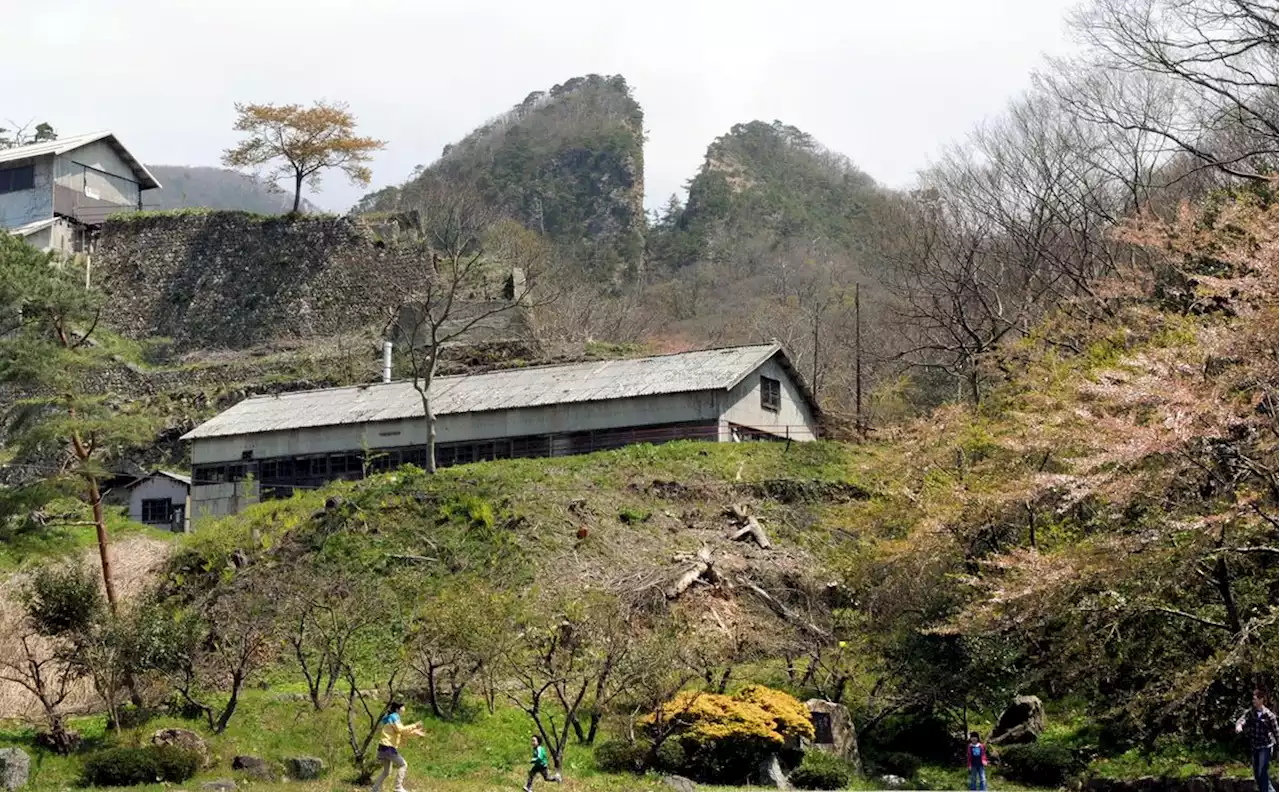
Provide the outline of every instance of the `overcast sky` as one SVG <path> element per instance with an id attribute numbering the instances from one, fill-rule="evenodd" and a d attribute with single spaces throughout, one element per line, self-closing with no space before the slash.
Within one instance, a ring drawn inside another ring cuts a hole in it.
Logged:
<path id="1" fill-rule="evenodd" d="M 435 161 L 442 147 L 536 91 L 587 73 L 624 74 L 646 114 L 646 205 L 656 208 L 695 173 L 710 141 L 740 121 L 777 119 L 801 128 L 887 185 L 902 186 L 936 153 L 1024 89 L 1043 55 L 1065 51 L 1063 20 L 1070 0 L 798 0 L 754 3 L 744 0 L 274 0 L 7 0 L 0 42 L 0 119 L 50 122 L 63 135 L 110 128 L 144 163 L 217 165 L 221 151 L 233 143 L 233 102 L 307 103 L 318 98 L 347 101 L 359 119 L 360 131 L 389 141 L 374 163 L 374 188 L 401 182 L 415 165 Z M 328 210 L 345 210 L 364 192 L 336 176 L 312 200 Z"/>

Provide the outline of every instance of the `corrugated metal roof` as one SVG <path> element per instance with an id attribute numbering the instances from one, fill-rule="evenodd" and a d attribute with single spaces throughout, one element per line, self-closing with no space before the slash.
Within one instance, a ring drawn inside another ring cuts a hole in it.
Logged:
<path id="1" fill-rule="evenodd" d="M 104 139 L 109 143 L 116 152 L 131 168 L 135 173 L 142 189 L 160 188 L 161 185 L 148 169 L 129 152 L 111 131 L 101 131 L 85 134 L 59 138 L 55 140 L 32 144 L 0 151 L 0 163 L 49 155 L 60 155 Z"/>
<path id="2" fill-rule="evenodd" d="M 42 220 L 36 221 L 14 228 L 8 230 L 8 233 L 14 236 L 25 237 L 51 226 L 56 222 L 57 218 L 47 218 Z"/>
<path id="3" fill-rule="evenodd" d="M 191 484 L 191 476 L 175 472 L 162 470 L 157 469 L 148 474 L 138 477 L 125 486 L 126 489 L 130 489 L 143 482 L 159 476 L 167 477 L 185 485 L 189 487 Z"/>
<path id="4" fill-rule="evenodd" d="M 665 394 L 729 389 L 782 349 L 777 343 L 688 352 L 661 356 L 514 369 L 464 376 L 438 377 L 433 381 L 430 394 L 435 415 L 515 409 Z M 422 417 L 422 402 L 411 381 L 318 390 L 248 398 L 183 436 L 183 440 Z"/>

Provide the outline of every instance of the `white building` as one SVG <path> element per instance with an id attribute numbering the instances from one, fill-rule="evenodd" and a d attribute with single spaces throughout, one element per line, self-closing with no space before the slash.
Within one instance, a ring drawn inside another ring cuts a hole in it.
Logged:
<path id="1" fill-rule="evenodd" d="M 182 474 L 161 470 L 157 470 L 146 476 L 141 477 L 126 485 L 129 496 L 129 517 L 134 521 L 179 532 L 186 532 L 189 527 L 189 504 L 191 485 L 191 477 Z"/>
<path id="2" fill-rule="evenodd" d="M 111 132 L 99 132 L 37 143 L 0 151 L 0 228 L 23 238 L 37 248 L 67 253 L 82 252 L 89 248 L 93 233 L 108 216 L 117 212 L 142 209 L 142 192 L 161 186 L 144 165 L 131 154 Z"/>
<path id="3" fill-rule="evenodd" d="M 771 344 L 708 350 L 651 357 L 513 369 L 473 375 L 435 378 L 430 391 L 437 432 L 436 463 L 440 466 L 503 458 L 571 455 L 637 443 L 689 439 L 728 441 L 763 439 L 809 441 L 817 436 L 818 407 L 780 345 Z M 408 463 L 424 465 L 427 430 L 421 399 L 411 382 L 391 382 L 248 398 L 188 433 L 193 470 L 192 511 L 194 516 L 231 514 L 258 498 L 288 496 L 294 487 L 310 487 Z"/>

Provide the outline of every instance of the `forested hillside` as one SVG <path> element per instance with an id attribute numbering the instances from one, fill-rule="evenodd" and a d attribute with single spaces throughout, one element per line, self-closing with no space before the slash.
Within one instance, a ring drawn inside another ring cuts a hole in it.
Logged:
<path id="1" fill-rule="evenodd" d="M 534 91 L 511 110 L 479 128 L 458 143 L 447 146 L 437 161 L 419 168 L 405 184 L 372 193 L 360 202 L 355 211 L 422 209 L 437 183 L 475 190 L 491 208 L 548 237 L 561 251 L 605 281 L 637 272 L 642 260 L 644 230 L 643 197 L 643 114 L 623 76 L 590 75 L 571 79 L 546 91 Z"/>
<path id="2" fill-rule="evenodd" d="M 787 346 L 812 388 L 824 399 L 832 416 L 853 417 L 860 332 L 854 327 L 859 316 L 868 351 L 876 347 L 884 314 L 878 279 L 873 216 L 888 194 L 844 156 L 827 149 L 808 134 L 781 121 L 740 123 L 710 144 L 704 164 L 690 182 L 686 204 L 673 195 L 648 231 L 648 289 L 644 300 L 653 324 L 649 330 L 660 343 L 678 346 L 779 340 Z M 861 356 L 867 383 L 875 380 L 877 355 Z"/>
<path id="3" fill-rule="evenodd" d="M 149 165 L 148 168 L 162 184 L 162 189 L 149 191 L 143 195 L 144 208 L 148 210 L 168 210 L 186 208 L 205 208 L 219 210 L 236 210 L 262 214 L 281 214 L 291 209 L 291 197 L 243 174 L 222 168 L 199 166 Z M 317 211 L 314 205 L 304 199 L 302 211 L 309 213 Z"/>
<path id="4" fill-rule="evenodd" d="M 776 120 L 770 124 L 756 121 L 738 125 L 709 145 L 705 163 L 689 184 L 687 203 L 683 207 L 673 195 L 650 236 L 650 258 L 674 269 L 705 260 L 740 259 L 753 248 L 775 249 L 799 241 L 820 240 L 824 248 L 845 252 L 867 248 L 869 240 L 869 206 L 877 200 L 876 182 L 843 156 L 826 149 L 805 132 Z"/>

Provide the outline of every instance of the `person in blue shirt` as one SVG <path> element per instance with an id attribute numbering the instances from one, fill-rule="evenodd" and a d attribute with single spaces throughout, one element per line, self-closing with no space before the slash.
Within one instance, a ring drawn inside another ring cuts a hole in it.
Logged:
<path id="1" fill-rule="evenodd" d="M 373 784 L 372 792 L 380 792 L 383 783 L 389 775 L 392 767 L 396 767 L 396 775 L 394 792 L 405 792 L 404 783 L 407 772 L 407 764 L 399 751 L 403 736 L 424 736 L 420 722 L 404 726 L 401 719 L 405 707 L 401 702 L 392 701 L 387 713 L 380 721 L 380 739 L 377 751 L 377 761 L 382 765 L 382 771 Z"/>
<path id="2" fill-rule="evenodd" d="M 966 747 L 967 766 L 969 771 L 968 790 L 987 790 L 985 773 L 988 762 L 986 747 L 982 743 L 978 731 L 970 732 L 969 743 Z"/>
<path id="3" fill-rule="evenodd" d="M 563 780 L 558 772 L 553 776 L 549 775 L 549 761 L 547 752 L 539 737 L 535 734 L 531 739 L 532 756 L 526 784 L 524 788 L 525 792 L 532 792 L 535 776 L 540 775 L 548 782 L 559 783 Z"/>

